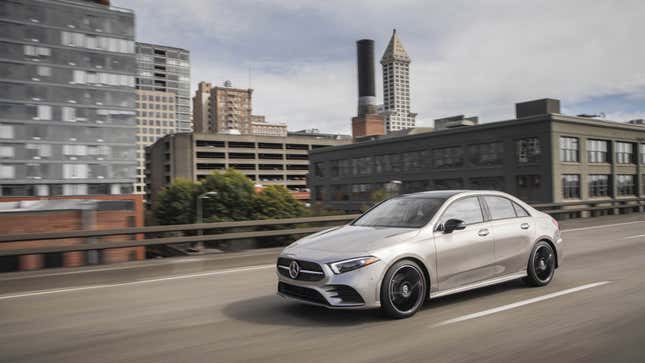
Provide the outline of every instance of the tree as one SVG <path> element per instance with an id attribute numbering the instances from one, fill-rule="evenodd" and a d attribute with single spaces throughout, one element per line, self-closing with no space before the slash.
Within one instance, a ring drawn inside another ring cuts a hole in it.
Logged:
<path id="1" fill-rule="evenodd" d="M 283 186 L 267 186 L 259 193 L 254 197 L 254 219 L 269 219 L 292 218 L 300 217 L 306 215 L 307 211 L 303 205 L 292 196 L 288 189 Z"/>
<path id="2" fill-rule="evenodd" d="M 195 204 L 199 186 L 192 181 L 187 179 L 176 179 L 173 183 L 162 191 L 159 195 L 159 201 L 155 212 L 155 216 L 158 223 L 166 225 L 171 224 L 187 224 L 194 223 L 196 218 L 195 211 Z"/>
<path id="3" fill-rule="evenodd" d="M 199 186 L 199 192 L 202 193 L 214 191 L 218 194 L 203 200 L 204 215 L 204 219 L 211 222 L 224 221 L 232 221 L 253 219 L 254 215 L 254 207 L 253 203 L 255 196 L 255 188 L 254 184 L 247 176 L 240 172 L 233 169 L 228 169 L 222 172 L 216 171 L 206 177 Z"/>
<path id="4" fill-rule="evenodd" d="M 160 193 L 158 206 L 155 212 L 156 221 L 161 224 L 184 224 L 195 223 L 196 217 L 196 201 L 199 196 L 208 192 L 217 192 L 202 200 L 203 218 L 205 222 L 233 221 L 275 218 L 287 218 L 303 216 L 307 214 L 307 210 L 300 202 L 296 200 L 286 188 L 281 186 L 266 186 L 261 192 L 256 193 L 254 183 L 242 173 L 233 169 L 228 169 L 224 171 L 216 171 L 199 183 L 184 179 L 178 179 Z"/>

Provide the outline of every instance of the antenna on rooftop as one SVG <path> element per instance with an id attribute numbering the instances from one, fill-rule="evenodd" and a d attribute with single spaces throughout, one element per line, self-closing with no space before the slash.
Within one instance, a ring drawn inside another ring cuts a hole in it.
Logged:
<path id="1" fill-rule="evenodd" d="M 248 88 L 251 89 L 252 87 L 252 76 L 253 66 L 252 62 L 249 63 L 248 74 Z"/>

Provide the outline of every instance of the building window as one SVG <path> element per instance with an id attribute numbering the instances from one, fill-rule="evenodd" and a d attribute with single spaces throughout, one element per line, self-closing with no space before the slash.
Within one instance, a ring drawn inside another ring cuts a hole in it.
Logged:
<path id="1" fill-rule="evenodd" d="M 540 143 L 539 139 L 535 137 L 521 139 L 517 141 L 517 160 L 519 164 L 535 163 L 540 161 L 541 150 Z"/>
<path id="2" fill-rule="evenodd" d="M 352 184 L 351 187 L 351 200 L 362 201 L 369 201 L 371 196 L 372 184 Z"/>
<path id="3" fill-rule="evenodd" d="M 4 165 L 0 164 L 0 179 L 14 179 L 15 177 L 15 167 L 12 165 Z"/>
<path id="4" fill-rule="evenodd" d="M 66 179 L 84 179 L 88 178 L 88 168 L 87 164 L 63 164 L 63 177 Z"/>
<path id="5" fill-rule="evenodd" d="M 503 164 L 503 156 L 504 150 L 502 142 L 495 142 L 491 143 L 485 143 L 472 145 L 468 146 L 468 158 L 472 165 L 479 166 L 499 165 Z"/>
<path id="6" fill-rule="evenodd" d="M 469 188 L 480 190 L 495 190 L 502 191 L 505 189 L 504 178 L 503 176 L 499 176 L 495 177 L 475 177 L 469 179 Z"/>
<path id="7" fill-rule="evenodd" d="M 38 105 L 37 110 L 37 119 L 40 120 L 51 120 L 52 114 L 51 106 L 45 105 Z"/>
<path id="8" fill-rule="evenodd" d="M 645 163 L 645 144 L 640 144 L 640 161 L 641 163 Z"/>
<path id="9" fill-rule="evenodd" d="M 435 168 L 455 168 L 463 166 L 463 149 L 460 147 L 445 147 L 447 148 L 433 149 L 433 164 Z"/>
<path id="10" fill-rule="evenodd" d="M 630 196 L 635 195 L 635 175 L 616 175 L 616 190 L 617 196 Z"/>
<path id="11" fill-rule="evenodd" d="M 630 164 L 635 162 L 634 155 L 634 146 L 632 143 L 620 142 L 615 143 L 616 150 L 615 155 L 616 153 L 616 163 L 621 164 Z"/>
<path id="12" fill-rule="evenodd" d="M 72 107 L 62 107 L 62 119 L 63 121 L 72 122 L 76 122 L 76 109 Z"/>
<path id="13" fill-rule="evenodd" d="M 452 178 L 450 179 L 436 179 L 433 181 L 434 187 L 434 189 L 439 190 L 443 190 L 458 189 L 463 188 L 463 180 L 460 178 Z"/>
<path id="14" fill-rule="evenodd" d="M 610 192 L 610 188 L 609 175 L 599 174 L 591 174 L 588 179 L 589 193 L 589 197 L 605 197 L 609 196 Z"/>
<path id="15" fill-rule="evenodd" d="M 14 147 L 12 146 L 4 146 L 0 145 L 0 158 L 13 158 L 14 156 Z"/>
<path id="16" fill-rule="evenodd" d="M 51 68 L 47 66 L 38 66 L 37 69 L 37 74 L 40 76 L 46 77 L 50 77 L 51 75 Z"/>
<path id="17" fill-rule="evenodd" d="M 14 138 L 14 132 L 13 125 L 6 125 L 0 124 L 0 138 L 3 139 L 10 139 Z"/>
<path id="18" fill-rule="evenodd" d="M 87 184 L 64 184 L 62 194 L 67 196 L 68 195 L 87 195 Z"/>
<path id="19" fill-rule="evenodd" d="M 348 185 L 332 185 L 332 200 L 335 201 L 345 201 L 349 200 L 349 195 L 347 191 L 348 187 Z"/>
<path id="20" fill-rule="evenodd" d="M 560 161 L 565 162 L 579 162 L 579 145 L 578 138 L 570 137 L 560 137 Z"/>
<path id="21" fill-rule="evenodd" d="M 324 167 L 322 162 L 318 162 L 314 163 L 314 172 L 315 176 L 320 177 L 324 177 Z"/>
<path id="22" fill-rule="evenodd" d="M 589 163 L 605 163 L 609 162 L 608 157 L 608 141 L 602 140 L 596 140 L 588 139 L 587 142 L 587 155 Z"/>
<path id="23" fill-rule="evenodd" d="M 562 195 L 564 199 L 580 199 L 580 176 L 577 174 L 562 174 Z"/>

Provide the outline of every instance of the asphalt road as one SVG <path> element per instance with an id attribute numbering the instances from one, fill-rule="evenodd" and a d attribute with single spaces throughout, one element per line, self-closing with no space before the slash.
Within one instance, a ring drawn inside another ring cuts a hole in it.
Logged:
<path id="1" fill-rule="evenodd" d="M 569 221 L 562 223 L 568 256 L 552 283 L 545 288 L 527 288 L 519 281 L 433 300 L 411 319 L 394 321 L 385 319 L 376 311 L 334 311 L 286 302 L 275 294 L 276 279 L 273 266 L 276 250 L 203 258 L 189 258 L 82 269 L 0 275 L 0 362 L 15 362 L 336 362 L 645 362 L 645 214 Z"/>

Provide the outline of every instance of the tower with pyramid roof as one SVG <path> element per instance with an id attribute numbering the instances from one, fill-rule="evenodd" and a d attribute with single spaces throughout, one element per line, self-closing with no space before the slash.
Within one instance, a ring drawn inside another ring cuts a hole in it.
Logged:
<path id="1" fill-rule="evenodd" d="M 415 127 L 415 121 L 416 113 L 410 113 L 410 96 L 409 67 L 411 60 L 404 48 L 394 28 L 392 36 L 380 62 L 383 70 L 383 92 L 384 102 L 383 102 L 386 132 L 388 132 Z"/>

